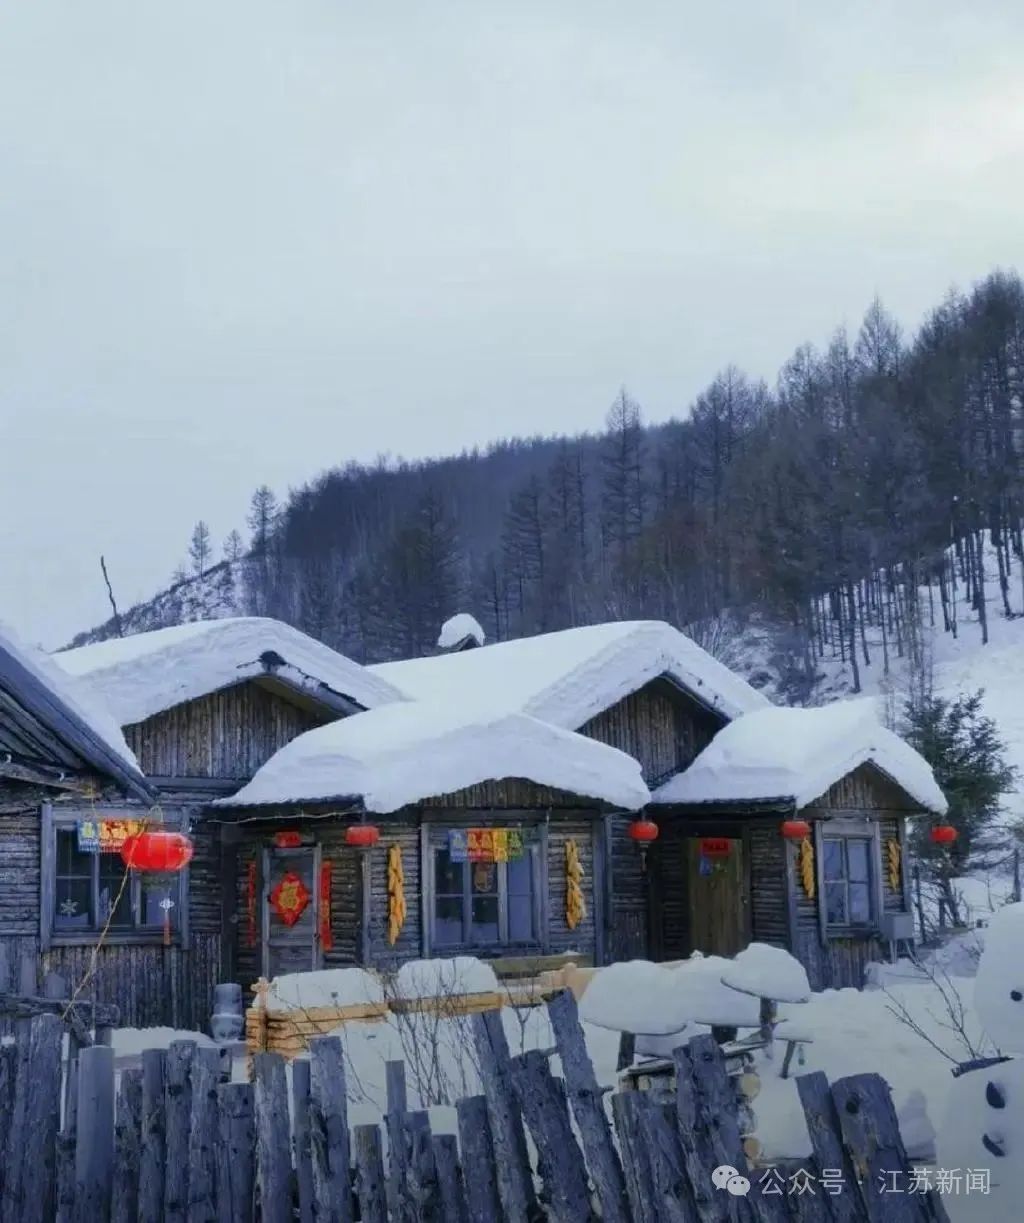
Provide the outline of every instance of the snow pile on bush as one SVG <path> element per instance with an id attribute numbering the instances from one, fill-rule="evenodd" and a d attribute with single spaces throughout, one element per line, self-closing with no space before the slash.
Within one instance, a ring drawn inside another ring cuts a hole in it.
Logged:
<path id="1" fill-rule="evenodd" d="M 500 991 L 500 985 L 492 967 L 474 957 L 459 956 L 449 959 L 415 960 L 402 964 L 394 979 L 393 990 L 396 997 L 408 1000 L 496 992 Z"/>
<path id="2" fill-rule="evenodd" d="M 320 1007 L 337 1007 L 384 1003 L 384 992 L 379 978 L 363 969 L 352 967 L 282 975 L 271 980 L 267 1003 L 268 1011 L 307 1010 Z"/>

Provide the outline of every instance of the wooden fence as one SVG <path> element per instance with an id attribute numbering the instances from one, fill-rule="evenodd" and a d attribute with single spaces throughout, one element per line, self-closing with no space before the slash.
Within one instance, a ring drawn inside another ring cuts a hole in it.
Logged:
<path id="1" fill-rule="evenodd" d="M 677 1092 L 617 1091 L 611 1100 L 615 1139 L 585 1046 L 573 996 L 567 991 L 547 1003 L 557 1048 L 511 1056 L 499 1012 L 479 1013 L 471 1020 L 483 1091 L 456 1104 L 458 1134 L 432 1134 L 427 1114 L 407 1107 L 404 1063 L 386 1066 L 387 1111 L 382 1124 L 348 1126 L 342 1041 L 329 1035 L 312 1040 L 309 1059 L 292 1062 L 290 1094 L 283 1057 L 272 1052 L 254 1055 L 250 1082 L 233 1082 L 222 1051 L 186 1041 L 143 1053 L 141 1068 L 122 1070 L 116 1092 L 113 1050 L 100 1044 L 80 1050 L 62 1117 L 61 1021 L 55 1014 L 38 1015 L 15 1043 L 0 1047 L 0 1218 L 5 1223 L 90 1223 L 167 1220 L 176 1223 L 292 1223 L 356 1223 L 527 1223 L 546 1218 L 562 1223 L 690 1223 L 743 1223 L 792 1219 L 839 1222 L 945 1220 L 941 1202 L 934 1194 L 880 1194 L 880 1177 L 910 1169 L 886 1085 L 877 1075 L 852 1076 L 830 1086 L 820 1072 L 796 1079 L 815 1154 L 802 1162 L 804 1174 L 817 1180 L 827 1168 L 844 1183 L 837 1196 L 772 1189 L 796 1168 L 749 1169 L 741 1146 L 734 1096 L 721 1051 L 711 1036 L 698 1036 L 675 1052 Z M 750 1180 L 750 1193 L 737 1197 L 712 1183 L 712 1170 L 725 1163 Z M 563 1075 L 552 1074 L 549 1058 L 558 1052 Z"/>

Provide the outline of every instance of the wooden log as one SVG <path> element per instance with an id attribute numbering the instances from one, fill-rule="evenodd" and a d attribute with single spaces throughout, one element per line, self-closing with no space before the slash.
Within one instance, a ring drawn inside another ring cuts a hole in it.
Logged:
<path id="1" fill-rule="evenodd" d="M 293 1153 L 298 1202 L 298 1216 L 301 1223 L 314 1223 L 314 1193 L 310 1117 L 310 1088 L 311 1076 L 309 1060 L 299 1059 L 292 1062 L 292 1131 Z"/>
<path id="2" fill-rule="evenodd" d="M 127 1069 L 122 1071 L 117 1099 L 114 1140 L 114 1162 L 111 1218 L 113 1223 L 136 1223 L 139 1218 L 139 1193 L 142 1098 L 142 1069 Z"/>
<path id="3" fill-rule="evenodd" d="M 861 1195 L 868 1219 L 875 1223 L 915 1223 L 935 1219 L 934 1206 L 942 1207 L 933 1191 L 923 1195 L 884 1191 L 895 1172 L 899 1184 L 904 1185 L 909 1174 L 910 1164 L 902 1139 L 888 1083 L 878 1074 L 858 1074 L 835 1081 L 831 1089 L 844 1141 L 850 1152 L 853 1167 L 860 1180 Z"/>
<path id="4" fill-rule="evenodd" d="M 313 1187 L 318 1207 L 324 1216 L 341 1223 L 352 1223 L 353 1213 L 347 1103 L 347 1091 L 342 1043 L 338 1037 L 318 1037 L 310 1040 L 310 1095 L 309 1126 L 311 1143 Z"/>
<path id="5" fill-rule="evenodd" d="M 196 1046 L 194 1041 L 172 1040 L 167 1052 L 164 1071 L 165 1145 L 164 1193 L 164 1223 L 185 1223 L 188 1205 L 189 1165 L 189 1136 L 191 1120 L 191 1070 Z"/>
<path id="6" fill-rule="evenodd" d="M 263 1223 L 292 1223 L 291 1167 L 288 1102 L 284 1060 L 276 1053 L 259 1053 L 254 1056 L 254 1088 L 256 1136 L 256 1174 Z M 342 1217 L 333 1215 L 328 1208 L 325 1215 L 329 1218 Z"/>
<path id="7" fill-rule="evenodd" d="M 644 1093 L 637 1091 L 622 1091 L 614 1094 L 611 1100 L 613 1120 L 619 1142 L 627 1193 L 634 1223 L 658 1223 L 655 1212 L 655 1187 L 653 1173 L 644 1140 L 640 1112 L 645 1103 L 641 1098 Z"/>
<path id="8" fill-rule="evenodd" d="M 735 1210 L 724 1195 L 713 1184 L 710 1173 L 720 1162 L 711 1130 L 714 1119 L 708 1112 L 693 1076 L 693 1065 L 689 1054 L 680 1047 L 673 1055 L 676 1071 L 675 1121 L 685 1173 L 689 1184 L 695 1217 L 703 1223 L 724 1223 Z"/>
<path id="9" fill-rule="evenodd" d="M 455 1136 L 450 1134 L 434 1135 L 432 1140 L 434 1161 L 439 1192 L 442 1216 L 446 1223 L 468 1223 L 468 1215 L 463 1173 L 459 1160 L 458 1142 Z"/>
<path id="10" fill-rule="evenodd" d="M 30 1022 L 22 1018 L 15 1026 L 15 1056 L 13 1102 L 7 1128 L 7 1144 L 2 1162 L 4 1170 L 3 1195 L 0 1201 L 0 1219 L 19 1219 L 22 1200 L 20 1180 L 23 1166 L 21 1156 L 21 1138 L 24 1130 L 26 1111 L 31 1091 L 30 1064 L 31 1036 Z"/>
<path id="11" fill-rule="evenodd" d="M 464 1178 L 469 1223 L 488 1223 L 501 1218 L 501 1204 L 499 1195 L 494 1151 L 485 1096 L 479 1095 L 458 1100 L 456 1108 L 463 1166 L 468 1171 Z"/>
<path id="12" fill-rule="evenodd" d="M 18 1050 L 14 1044 L 0 1045 L 0 1203 L 3 1199 L 3 1189 L 7 1174 L 7 1160 L 5 1156 L 7 1149 L 14 1102 L 15 1087 L 17 1075 Z"/>
<path id="13" fill-rule="evenodd" d="M 640 1135 L 646 1146 L 653 1184 L 655 1217 L 668 1223 L 688 1223 L 701 1216 L 697 1214 L 675 1122 L 675 1111 L 671 1105 L 643 1099 L 646 1093 L 640 1093 L 640 1104 L 637 1115 L 640 1125 Z"/>
<path id="14" fill-rule="evenodd" d="M 76 1128 L 75 1177 L 75 1203 L 74 1218 L 81 1223 L 94 1223 L 108 1218 L 111 1206 L 114 1140 L 114 1065 L 113 1050 L 105 1045 L 81 1050 L 79 1059 Z"/>
<path id="15" fill-rule="evenodd" d="M 632 1066 L 635 1056 L 636 1037 L 634 1033 L 622 1032 L 620 1036 L 616 1067 L 617 1073 Z"/>
<path id="16" fill-rule="evenodd" d="M 188 1151 L 189 1169 L 187 1218 L 189 1223 L 216 1223 L 216 1152 L 218 1137 L 218 1088 L 221 1076 L 221 1051 L 215 1047 L 196 1047 L 191 1068 L 191 1120 Z"/>
<path id="17" fill-rule="evenodd" d="M 161 1049 L 147 1049 L 142 1052 L 141 1146 L 139 1161 L 139 1223 L 159 1223 L 163 1218 L 165 1168 L 165 1074 L 166 1052 Z"/>
<path id="18" fill-rule="evenodd" d="M 57 1196 L 55 1217 L 58 1223 L 72 1223 L 74 1215 L 75 1189 L 75 1163 L 78 1063 L 77 1059 L 68 1063 L 66 1071 L 64 1122 L 56 1142 L 57 1171 L 56 1176 L 56 1192 Z"/>
<path id="19" fill-rule="evenodd" d="M 255 1216 L 255 1128 L 253 1089 L 250 1083 L 227 1083 L 217 1087 L 219 1136 L 217 1151 L 217 1223 L 253 1223 Z"/>
<path id="20" fill-rule="evenodd" d="M 833 1195 L 824 1195 L 827 1200 L 825 1208 L 837 1223 L 856 1223 L 864 1217 L 856 1184 L 856 1176 L 844 1143 L 839 1119 L 826 1075 L 820 1071 L 798 1076 L 795 1080 L 816 1164 L 820 1168 L 838 1171 L 843 1181 L 843 1192 Z"/>
<path id="21" fill-rule="evenodd" d="M 522 1119 L 511 1078 L 509 1050 L 500 1012 L 483 1012 L 473 1016 L 471 1021 L 475 1047 L 495 1150 L 502 1154 L 497 1163 L 499 1197 L 508 1223 L 525 1223 L 536 1214 L 537 1205 Z"/>
<path id="22" fill-rule="evenodd" d="M 428 1114 L 424 1111 L 407 1113 L 405 1130 L 406 1140 L 406 1176 L 402 1203 L 403 1213 L 401 1217 L 412 1223 L 446 1223 L 442 1207 Z"/>
<path id="23" fill-rule="evenodd" d="M 813 1156 L 805 1159 L 778 1161 L 772 1168 L 786 1183 L 785 1192 L 787 1206 L 792 1223 L 830 1223 L 836 1218 L 832 1211 L 832 1205 L 839 1197 L 850 1196 L 856 1204 L 857 1195 L 844 1188 L 843 1192 L 832 1196 L 820 1186 L 820 1168 Z M 809 1188 L 801 1192 L 796 1187 L 804 1177 L 809 1177 Z M 865 1217 L 862 1213 L 852 1217 L 863 1221 Z"/>
<path id="24" fill-rule="evenodd" d="M 405 1065 L 402 1060 L 388 1060 L 385 1064 L 386 1096 L 385 1126 L 388 1140 L 388 1152 L 387 1193 L 389 1208 L 393 1217 L 401 1223 L 401 1202 L 406 1171 L 406 1152 L 405 1117 L 408 1110 Z"/>
<path id="25" fill-rule="evenodd" d="M 552 1217 L 562 1223 L 578 1223 L 593 1217 L 589 1195 L 586 1165 L 572 1130 L 564 1085 L 551 1074 L 547 1057 L 539 1051 L 530 1051 L 511 1059 L 511 1078 L 523 1118 L 531 1133 L 538 1156 L 538 1170 L 546 1188 Z"/>
<path id="26" fill-rule="evenodd" d="M 547 1008 L 560 1058 L 568 1098 L 582 1142 L 590 1175 L 601 1206 L 602 1219 L 607 1223 L 629 1223 L 629 1210 L 624 1177 L 619 1156 L 614 1144 L 603 1102 L 603 1095 L 586 1049 L 583 1031 L 579 1021 L 577 1002 L 571 991 L 564 990 L 548 1001 Z"/>
<path id="27" fill-rule="evenodd" d="M 30 1018 L 42 1014 L 53 1014 L 62 1016 L 68 1007 L 67 1000 L 55 999 L 37 995 L 33 992 L 18 994 L 0 991 L 0 1014 L 12 1018 Z M 120 1012 L 117 1006 L 79 998 L 71 1009 L 83 1018 L 87 1026 L 104 1025 L 115 1027 L 119 1024 Z"/>
<path id="28" fill-rule="evenodd" d="M 381 1134 L 379 1126 L 372 1124 L 355 1126 L 352 1135 L 355 1168 L 354 1184 L 359 1206 L 360 1223 L 388 1223 L 388 1209 L 383 1162 Z"/>
<path id="29" fill-rule="evenodd" d="M 60 1124 L 61 1066 L 63 1027 L 56 1015 L 42 1015 L 32 1020 L 28 1069 L 29 1095 L 23 1111 L 23 1129 L 17 1136 L 21 1157 L 21 1169 L 18 1179 L 21 1195 L 21 1209 L 18 1218 L 29 1223 L 49 1223 L 55 1212 L 56 1190 L 56 1140 Z"/>

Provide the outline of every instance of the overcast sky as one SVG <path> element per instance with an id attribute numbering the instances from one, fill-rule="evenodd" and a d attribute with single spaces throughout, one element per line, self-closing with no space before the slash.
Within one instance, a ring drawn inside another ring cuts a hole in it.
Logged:
<path id="1" fill-rule="evenodd" d="M 730 360 L 769 380 L 795 346 L 858 320 L 875 291 L 910 328 L 953 282 L 966 286 L 996 265 L 1020 266 L 1024 239 L 1024 16 L 1020 3 L 971 0 L 652 2 L 235 0 L 0 0 L 0 616 L 50 647 L 108 614 L 97 559 L 104 551 L 122 604 L 153 594 L 183 557 L 193 521 L 206 517 L 217 541 L 242 522 L 252 487 L 266 481 L 282 494 L 328 465 L 379 454 L 434 455 L 504 435 L 594 428 L 623 382 L 653 420 L 683 413 L 699 388 Z"/>

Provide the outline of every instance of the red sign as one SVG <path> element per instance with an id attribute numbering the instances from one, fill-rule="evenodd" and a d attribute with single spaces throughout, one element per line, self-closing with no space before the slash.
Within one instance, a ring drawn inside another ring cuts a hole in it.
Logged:
<path id="1" fill-rule="evenodd" d="M 319 931 L 321 947 L 325 952 L 333 949 L 333 939 L 331 917 L 331 898 L 332 862 L 328 860 L 321 863 L 319 893 Z"/>
<path id="2" fill-rule="evenodd" d="M 270 893 L 271 903 L 275 911 L 286 926 L 292 926 L 298 921 L 310 902 L 311 897 L 308 890 L 300 877 L 292 871 L 287 871 Z"/>
<path id="3" fill-rule="evenodd" d="M 719 858 L 728 857 L 731 851 L 731 844 L 729 839 L 720 837 L 701 838 L 700 845 L 700 852 L 704 857 L 713 858 Z"/>
<path id="4" fill-rule="evenodd" d="M 256 899 L 257 887 L 257 865 L 254 859 L 248 863 L 247 872 L 246 899 L 247 919 L 247 932 L 248 946 L 253 949 L 257 944 L 257 903 Z"/>
<path id="5" fill-rule="evenodd" d="M 302 837 L 300 832 L 291 830 L 277 832 L 274 837 L 274 843 L 277 848 L 296 848 L 301 846 L 302 842 Z"/>

